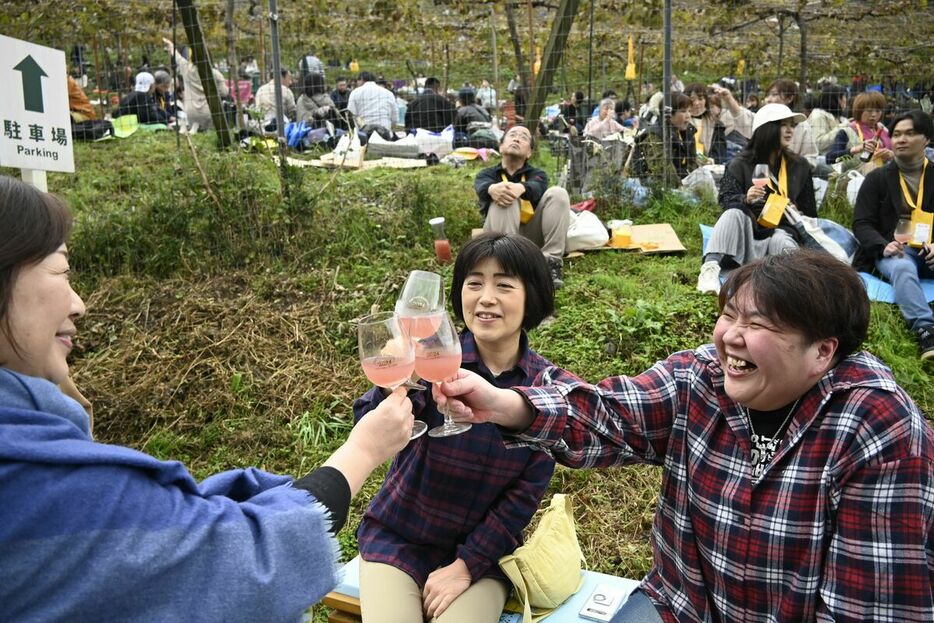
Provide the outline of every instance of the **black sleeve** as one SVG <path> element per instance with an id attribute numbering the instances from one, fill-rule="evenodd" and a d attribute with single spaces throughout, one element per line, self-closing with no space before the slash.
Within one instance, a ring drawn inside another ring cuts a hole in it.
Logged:
<path id="1" fill-rule="evenodd" d="M 860 187 L 855 204 L 852 229 L 855 237 L 866 255 L 871 258 L 876 259 L 880 258 L 885 247 L 891 239 L 886 237 L 889 232 L 884 231 L 882 220 L 882 211 L 889 207 L 885 190 L 885 181 L 883 169 L 876 169 L 868 175 Z"/>
<path id="2" fill-rule="evenodd" d="M 489 193 L 490 186 L 501 181 L 497 176 L 498 167 L 490 167 L 481 171 L 476 175 L 474 188 L 478 197 L 480 210 L 484 216 L 492 200 Z"/>
<path id="3" fill-rule="evenodd" d="M 810 170 L 810 166 L 802 162 L 799 166 L 801 167 L 803 180 L 801 189 L 795 199 L 795 204 L 801 214 L 812 217 L 818 217 L 812 176 Z"/>
<path id="4" fill-rule="evenodd" d="M 756 216 L 752 208 L 746 204 L 745 198 L 748 188 L 743 188 L 742 182 L 738 177 L 741 173 L 738 166 L 731 163 L 726 169 L 720 183 L 718 201 L 723 211 L 731 209 L 738 209 L 744 212 L 755 222 Z"/>
<path id="5" fill-rule="evenodd" d="M 350 487 L 344 475 L 337 469 L 326 466 L 317 469 L 300 479 L 294 481 L 293 486 L 307 491 L 320 503 L 330 511 L 332 522 L 330 531 L 336 535 L 346 522 L 351 499 Z"/>

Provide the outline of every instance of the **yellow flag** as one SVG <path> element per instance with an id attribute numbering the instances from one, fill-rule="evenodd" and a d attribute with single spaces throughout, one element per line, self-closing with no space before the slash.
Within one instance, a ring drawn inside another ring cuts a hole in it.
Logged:
<path id="1" fill-rule="evenodd" d="M 741 58 L 738 62 L 736 72 L 737 76 L 741 76 L 744 74 L 745 70 L 745 60 Z"/>
<path id="2" fill-rule="evenodd" d="M 634 80 L 636 77 L 636 68 L 634 56 L 634 47 L 632 34 L 630 35 L 628 41 L 628 60 L 625 73 L 625 80 Z"/>
<path id="3" fill-rule="evenodd" d="M 540 70 L 542 61 L 541 56 L 541 48 L 537 45 L 535 50 L 536 54 L 533 66 L 533 74 L 537 76 Z"/>
<path id="4" fill-rule="evenodd" d="M 359 71 L 359 65 L 356 59 L 353 59 L 349 65 L 349 69 L 350 71 L 355 73 Z"/>

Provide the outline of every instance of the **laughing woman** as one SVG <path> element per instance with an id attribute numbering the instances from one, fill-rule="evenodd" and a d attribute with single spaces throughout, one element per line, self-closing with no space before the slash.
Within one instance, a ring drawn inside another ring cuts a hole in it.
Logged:
<path id="1" fill-rule="evenodd" d="M 510 589 L 497 564 L 499 557 L 512 552 L 522 541 L 522 532 L 537 509 L 555 467 L 550 455 L 538 449 L 507 449 L 497 427 L 484 423 L 458 436 L 434 438 L 425 435 L 413 441 L 395 458 L 384 484 L 368 508 L 359 529 L 361 610 L 366 623 L 411 623 L 425 619 L 442 623 L 494 623 L 498 621 Z M 553 281 L 539 248 L 521 236 L 488 233 L 466 244 L 456 258 L 450 299 L 455 313 L 468 327 L 461 335 L 462 365 L 498 388 L 528 384 L 550 363 L 529 348 L 526 333 L 553 311 Z M 443 423 L 429 391 L 413 395 L 414 412 L 431 426 Z M 363 423 L 383 398 L 380 390 L 374 387 L 354 404 L 355 416 Z"/>
<path id="2" fill-rule="evenodd" d="M 406 443 L 412 427 L 411 403 L 400 393 L 394 395 L 317 470 L 297 481 L 253 468 L 229 470 L 197 483 L 179 462 L 159 460 L 130 448 L 93 442 L 87 412 L 58 389 L 69 375 L 68 357 L 86 306 L 70 285 L 67 240 L 72 221 L 67 207 L 58 199 L 7 176 L 0 176 L 0 337 L 0 621 L 190 621 L 207 622 L 300 621 L 304 611 L 337 584 L 337 543 L 334 534 L 344 522 L 352 495 L 360 489 L 367 475 Z"/>
<path id="3" fill-rule="evenodd" d="M 934 590 L 931 567 L 934 551 L 934 431 L 882 361 L 859 349 L 869 327 L 869 303 L 862 281 L 853 269 L 823 252 L 800 250 L 760 259 L 733 271 L 719 297 L 720 315 L 713 330 L 713 343 L 672 354 L 639 375 L 610 377 L 594 385 L 555 367 L 538 376 L 533 386 L 502 390 L 466 370 L 437 390 L 436 397 L 459 421 L 493 422 L 516 441 L 550 450 L 561 464 L 577 468 L 610 467 L 636 463 L 658 465 L 663 477 L 652 533 L 653 563 L 641 586 L 612 619 L 613 623 L 699 621 L 769 621 L 780 623 L 827 621 L 934 622 Z"/>

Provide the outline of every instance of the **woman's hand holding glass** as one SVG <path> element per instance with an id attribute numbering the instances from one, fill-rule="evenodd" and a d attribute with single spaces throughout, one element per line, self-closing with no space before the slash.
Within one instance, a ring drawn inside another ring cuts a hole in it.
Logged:
<path id="1" fill-rule="evenodd" d="M 362 318 L 358 326 L 358 348 L 362 367 L 368 379 L 375 385 L 392 391 L 405 384 L 413 372 L 415 364 L 415 356 L 412 341 L 401 325 L 398 316 L 393 312 L 382 312 Z M 416 421 L 412 427 L 410 438 L 414 439 L 424 433 L 428 426 L 424 422 Z"/>
<path id="2" fill-rule="evenodd" d="M 746 194 L 746 203 L 750 205 L 760 203 L 765 199 L 766 193 L 765 188 L 769 181 L 769 169 L 767 164 L 755 164 L 751 179 L 752 183 Z"/>

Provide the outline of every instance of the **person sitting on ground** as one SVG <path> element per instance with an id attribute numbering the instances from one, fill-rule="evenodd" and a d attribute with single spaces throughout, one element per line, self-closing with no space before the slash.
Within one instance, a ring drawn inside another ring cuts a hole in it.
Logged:
<path id="1" fill-rule="evenodd" d="M 638 128 L 638 117 L 634 116 L 631 102 L 628 100 L 618 100 L 615 105 L 615 112 L 617 121 L 625 128 Z"/>
<path id="2" fill-rule="evenodd" d="M 407 444 L 413 425 L 411 403 L 402 390 L 385 399 L 318 469 L 298 480 L 252 468 L 224 471 L 198 483 L 178 461 L 161 461 L 133 449 L 92 441 L 87 412 L 57 387 L 69 379 L 68 355 L 86 306 L 69 283 L 68 235 L 73 221 L 64 202 L 8 176 L 0 176 L 0 222 L 17 224 L 0 237 L 0 521 L 0 621 L 299 621 L 304 611 L 338 583 L 339 547 L 335 536 L 347 517 L 350 502 L 370 472 Z"/>
<path id="3" fill-rule="evenodd" d="M 691 98 L 691 123 L 695 129 L 694 137 L 696 154 L 699 160 L 703 163 L 709 160 L 715 163 L 723 163 L 726 158 L 726 143 L 725 139 L 726 131 L 719 118 L 721 109 L 717 106 L 716 115 L 709 102 L 708 88 L 704 84 L 695 83 L 687 86 L 684 94 Z"/>
<path id="4" fill-rule="evenodd" d="M 490 113 L 484 108 L 475 102 L 475 92 L 471 89 L 462 89 L 458 94 L 459 105 L 456 112 L 454 123 L 454 128 L 456 133 L 469 134 L 472 129 L 471 124 L 490 124 L 492 120 Z"/>
<path id="5" fill-rule="evenodd" d="M 71 75 L 67 75 L 68 97 L 70 115 L 73 122 L 78 123 L 97 119 L 97 115 L 87 96 L 78 83 Z"/>
<path id="6" fill-rule="evenodd" d="M 715 225 L 707 246 L 697 284 L 697 291 L 708 293 L 719 294 L 721 268 L 734 268 L 764 256 L 778 254 L 798 248 L 797 233 L 784 212 L 777 227 L 769 227 L 759 223 L 758 218 L 767 198 L 774 193 L 794 207 L 802 214 L 816 218 L 817 214 L 811 171 L 808 162 L 790 151 L 795 125 L 805 120 L 802 114 L 793 112 L 784 104 L 765 104 L 755 115 L 752 138 L 745 150 L 730 161 L 720 182 L 718 201 L 723 211 Z M 753 172 L 757 164 L 768 164 L 769 178 L 764 187 L 753 184 Z"/>
<path id="7" fill-rule="evenodd" d="M 880 122 L 885 105 L 885 98 L 881 93 L 874 91 L 861 93 L 854 98 L 852 109 L 853 120 L 848 127 L 838 130 L 833 145 L 826 155 L 827 164 L 832 164 L 845 155 L 857 156 L 868 148 L 874 154 L 871 161 L 878 167 L 893 158 L 892 141 L 887 129 Z"/>
<path id="8" fill-rule="evenodd" d="M 511 587 L 497 565 L 499 558 L 513 552 L 522 542 L 522 532 L 537 509 L 554 471 L 554 461 L 547 453 L 531 449 L 508 450 L 497 427 L 483 423 L 466 433 L 441 440 L 424 436 L 408 444 L 393 461 L 383 485 L 366 510 L 357 533 L 360 552 L 360 600 L 363 619 L 369 623 L 393 621 L 421 621 L 423 612 L 432 621 L 497 623 Z M 487 233 L 468 242 L 456 257 L 450 295 L 453 312 L 467 327 L 461 335 L 462 365 L 498 387 L 530 384 L 539 373 L 552 364 L 529 348 L 527 333 L 554 311 L 554 291 L 547 265 L 536 245 L 521 236 Z M 412 395 L 413 411 L 432 429 L 445 421 L 428 391 Z M 354 403 L 354 418 L 359 422 L 384 399 L 384 391 L 374 387 Z"/>
<path id="9" fill-rule="evenodd" d="M 195 58 L 193 48 L 191 60 L 187 59 L 178 52 L 170 40 L 163 38 L 165 46 L 170 55 L 174 57 L 177 67 L 177 73 L 182 79 L 182 94 L 176 92 L 176 98 L 182 102 L 182 107 L 188 127 L 196 126 L 203 131 L 213 127 L 212 115 L 199 74 L 197 63 L 203 60 Z M 229 90 L 223 74 L 215 68 L 211 68 L 211 72 L 214 79 L 218 97 L 222 99 L 229 96 Z"/>
<path id="10" fill-rule="evenodd" d="M 433 132 L 439 132 L 454 124 L 456 112 L 455 106 L 443 95 L 441 82 L 435 77 L 430 77 L 425 80 L 424 91 L 408 106 L 405 118 L 405 124 L 406 130 L 411 131 L 421 128 Z"/>
<path id="11" fill-rule="evenodd" d="M 934 359 L 934 316 L 919 279 L 934 279 L 934 249 L 929 232 L 926 241 L 920 248 L 895 239 L 896 226 L 900 219 L 911 221 L 915 209 L 925 213 L 934 212 L 934 165 L 925 158 L 925 147 L 934 137 L 934 127 L 930 116 L 916 109 L 896 117 L 893 124 L 892 140 L 894 156 L 886 165 L 869 173 L 860 188 L 854 208 L 853 231 L 860 245 L 853 263 L 858 269 L 870 272 L 875 268 L 893 285 L 895 301 L 908 325 L 919 341 L 922 359 Z"/>
<path id="12" fill-rule="evenodd" d="M 275 125 L 277 105 L 275 91 L 275 81 L 273 77 L 267 82 L 258 88 L 254 97 L 254 106 L 261 113 L 265 129 L 276 129 Z M 287 69 L 281 69 L 280 74 L 281 78 L 282 110 L 284 117 L 283 124 L 287 124 L 291 120 L 296 119 L 296 102 L 291 89 L 293 82 L 292 73 Z"/>
<path id="13" fill-rule="evenodd" d="M 761 105 L 760 100 L 758 94 L 754 92 L 750 92 L 746 97 L 745 102 L 745 106 L 750 112 L 755 113 Z"/>
<path id="14" fill-rule="evenodd" d="M 845 89 L 835 84 L 827 84 L 822 89 L 817 105 L 812 111 L 808 119 L 820 154 L 826 155 L 831 149 L 839 130 L 847 125 L 848 121 L 844 115 L 847 105 L 847 94 Z"/>
<path id="15" fill-rule="evenodd" d="M 665 163 L 662 119 L 658 117 L 656 123 L 650 126 L 637 137 L 635 149 L 633 171 L 636 176 L 654 184 L 663 183 L 666 179 L 672 182 L 683 179 L 698 166 L 696 155 L 695 130 L 691 122 L 691 98 L 681 93 L 671 93 L 670 137 L 671 147 L 671 160 Z M 662 106 L 661 97 L 657 105 Z"/>
<path id="16" fill-rule="evenodd" d="M 466 369 L 435 391 L 435 401 L 458 421 L 491 422 L 500 427 L 511 447 L 537 447 L 550 451 L 559 463 L 576 468 L 613 467 L 637 462 L 662 467 L 662 482 L 652 532 L 652 568 L 610 623 L 697 621 L 872 621 L 876 623 L 928 622 L 934 620 L 934 585 L 931 581 L 931 562 L 934 558 L 934 430 L 882 361 L 859 349 L 868 331 L 870 311 L 865 288 L 855 270 L 824 252 L 804 249 L 757 260 L 732 272 L 721 293 L 712 344 L 672 354 L 640 375 L 610 377 L 593 386 L 557 367 L 541 372 L 531 387 L 498 388 Z"/>
<path id="17" fill-rule="evenodd" d="M 547 173 L 528 164 L 535 147 L 535 138 L 525 126 L 513 126 L 503 136 L 500 144 L 501 164 L 484 169 L 477 174 L 474 187 L 479 199 L 479 208 L 484 220 L 484 231 L 522 235 L 539 246 L 550 268 L 555 287 L 563 287 L 563 260 L 570 217 L 570 199 L 566 190 L 558 186 L 549 188 Z"/>
<path id="18" fill-rule="evenodd" d="M 158 107 L 153 95 L 155 88 L 155 78 L 150 72 L 141 72 L 136 76 L 134 91 L 126 95 L 120 102 L 117 109 L 112 114 L 113 119 L 128 115 L 136 115 L 139 124 L 167 124 L 170 119 L 167 113 Z"/>
<path id="19" fill-rule="evenodd" d="M 800 99 L 798 86 L 794 81 L 785 79 L 777 79 L 771 83 L 766 91 L 765 104 L 782 104 L 794 111 L 800 110 Z M 791 153 L 807 158 L 816 158 L 819 154 L 810 126 L 806 120 L 796 125 L 792 142 L 789 149 Z M 737 130 L 745 136 L 751 137 L 754 118 L 754 113 L 745 109 L 734 117 L 734 123 Z"/>
<path id="20" fill-rule="evenodd" d="M 377 84 L 375 75 L 367 71 L 362 71 L 358 76 L 356 88 L 351 91 L 348 101 L 347 109 L 352 115 L 357 126 L 363 135 L 367 136 L 374 131 L 387 140 L 393 140 L 392 130 L 398 119 L 398 110 L 395 97 L 391 91 Z"/>
<path id="21" fill-rule="evenodd" d="M 345 77 L 339 76 L 336 82 L 334 90 L 330 93 L 330 97 L 339 113 L 342 113 L 346 110 L 349 98 L 350 91 Z"/>
<path id="22" fill-rule="evenodd" d="M 303 121 L 311 127 L 321 127 L 328 121 L 332 122 L 337 119 L 337 110 L 326 89 L 324 75 L 317 73 L 307 73 L 304 79 L 303 90 L 296 103 L 296 121 Z"/>
<path id="23" fill-rule="evenodd" d="M 156 103 L 156 106 L 168 116 L 170 121 L 174 120 L 176 111 L 176 106 L 172 98 L 171 90 L 172 84 L 172 78 L 168 71 L 162 69 L 154 71 L 155 87 L 153 93 L 153 97 Z"/>
<path id="24" fill-rule="evenodd" d="M 603 92 L 599 105 L 593 107 L 591 114 L 591 118 L 595 118 L 599 116 L 601 107 L 604 100 L 609 99 L 614 102 L 614 107 L 618 97 L 616 92 L 612 89 L 608 89 Z"/>
<path id="25" fill-rule="evenodd" d="M 625 129 L 621 124 L 616 121 L 615 108 L 616 102 L 610 98 L 606 98 L 601 101 L 599 107 L 599 116 L 590 119 L 584 129 L 583 134 L 586 137 L 591 137 L 598 140 L 602 140 L 608 136 L 624 131 Z"/>

